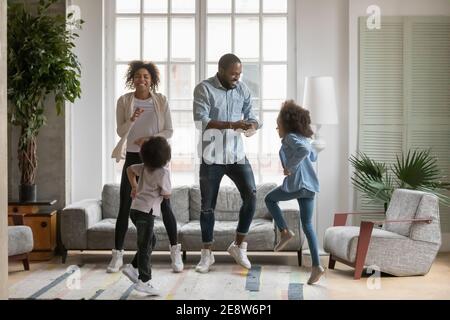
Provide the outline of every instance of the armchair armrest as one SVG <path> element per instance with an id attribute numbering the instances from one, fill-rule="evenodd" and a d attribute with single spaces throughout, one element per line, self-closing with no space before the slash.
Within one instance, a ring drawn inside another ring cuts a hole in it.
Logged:
<path id="1" fill-rule="evenodd" d="M 345 226 L 348 215 L 361 215 L 365 214 L 376 215 L 385 215 L 385 213 L 383 212 L 339 212 L 334 214 L 334 221 L 333 226 Z"/>
<path id="2" fill-rule="evenodd" d="M 425 223 L 429 224 L 432 223 L 432 218 L 430 217 L 431 218 L 417 219 L 410 219 L 392 220 L 364 220 L 362 221 L 369 222 L 375 224 L 395 223 L 402 223 L 406 222 L 419 223 Z"/>
<path id="3" fill-rule="evenodd" d="M 87 230 L 102 219 L 101 201 L 96 199 L 88 199 L 77 202 L 66 207 L 62 210 L 61 217 L 61 239 L 63 244 L 66 249 L 78 249 L 82 250 L 87 248 Z"/>

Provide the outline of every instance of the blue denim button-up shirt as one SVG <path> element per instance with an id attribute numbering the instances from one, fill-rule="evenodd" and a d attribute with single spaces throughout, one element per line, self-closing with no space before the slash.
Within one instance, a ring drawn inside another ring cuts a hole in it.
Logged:
<path id="1" fill-rule="evenodd" d="M 222 86 L 217 75 L 203 81 L 197 85 L 194 91 L 193 114 L 197 129 L 201 130 L 203 137 L 203 147 L 198 149 L 205 155 L 204 150 L 210 142 L 211 135 L 217 140 L 219 136 L 223 139 L 223 150 L 216 150 L 211 154 L 213 158 L 213 163 L 220 164 L 229 164 L 239 162 L 244 160 L 245 156 L 241 134 L 233 130 L 221 130 L 211 129 L 204 131 L 211 120 L 233 122 L 243 120 L 256 122 L 259 130 L 262 125 L 253 112 L 252 107 L 251 94 L 249 89 L 246 84 L 241 81 L 237 83 L 235 88 L 228 90 Z"/>
<path id="2" fill-rule="evenodd" d="M 319 192 L 319 184 L 312 162 L 317 161 L 317 154 L 306 137 L 293 133 L 289 133 L 282 140 L 282 145 L 279 152 L 280 159 L 284 168 L 288 170 L 291 174 L 291 175 L 285 177 L 282 186 L 282 190 L 288 192 L 296 192 L 303 188 L 313 192 Z"/>

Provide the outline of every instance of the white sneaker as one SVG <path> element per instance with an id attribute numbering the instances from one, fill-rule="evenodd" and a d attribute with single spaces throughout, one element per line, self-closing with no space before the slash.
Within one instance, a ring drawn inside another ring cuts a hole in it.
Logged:
<path id="1" fill-rule="evenodd" d="M 158 288 L 153 285 L 152 284 L 150 280 L 144 283 L 142 280 L 138 280 L 134 288 L 137 291 L 148 294 L 149 295 L 160 295 L 160 292 Z"/>
<path id="2" fill-rule="evenodd" d="M 182 260 L 181 249 L 181 244 L 177 244 L 177 245 L 170 246 L 170 254 L 172 263 L 171 264 L 173 271 L 177 273 L 183 271 L 184 265 Z"/>
<path id="3" fill-rule="evenodd" d="M 320 278 L 325 272 L 324 268 L 321 266 L 313 266 L 312 269 L 312 271 L 309 279 L 307 283 L 309 284 L 307 285 L 311 285 L 319 281 Z"/>
<path id="4" fill-rule="evenodd" d="M 289 229 L 287 233 L 280 232 L 280 238 L 281 238 L 277 245 L 274 247 L 274 251 L 281 251 L 294 236 L 295 238 L 295 233 L 290 230 Z"/>
<path id="5" fill-rule="evenodd" d="M 201 252 L 201 259 L 197 266 L 196 266 L 195 270 L 200 273 L 205 273 L 209 272 L 210 268 L 215 262 L 214 256 L 211 250 L 209 249 L 202 249 Z"/>
<path id="6" fill-rule="evenodd" d="M 113 249 L 112 252 L 112 258 L 107 268 L 107 273 L 115 273 L 119 271 L 123 264 L 123 258 L 124 250 L 117 250 Z"/>
<path id="7" fill-rule="evenodd" d="M 122 272 L 123 274 L 128 277 L 128 279 L 134 283 L 137 283 L 138 281 L 139 273 L 137 268 L 134 268 L 132 264 L 126 264 L 122 270 Z"/>
<path id="8" fill-rule="evenodd" d="M 246 242 L 242 242 L 240 246 L 237 246 L 234 241 L 233 241 L 227 250 L 231 256 L 235 259 L 236 263 L 247 269 L 251 269 L 251 264 L 247 257 L 247 244 Z"/>

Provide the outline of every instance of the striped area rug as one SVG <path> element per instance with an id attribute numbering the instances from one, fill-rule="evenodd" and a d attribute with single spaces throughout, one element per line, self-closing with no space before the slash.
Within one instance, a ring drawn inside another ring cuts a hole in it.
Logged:
<path id="1" fill-rule="evenodd" d="M 209 274 L 200 274 L 194 271 L 194 265 L 187 265 L 182 273 L 173 273 L 168 264 L 154 264 L 152 270 L 153 282 L 161 291 L 161 296 L 155 297 L 150 297 L 133 290 L 133 285 L 121 272 L 113 274 L 105 273 L 105 264 L 89 264 L 73 265 L 51 264 L 43 269 L 29 272 L 27 276 L 9 288 L 9 299 L 64 299 L 135 300 L 149 299 L 168 300 L 260 300 L 285 300 L 328 299 L 325 276 L 315 285 L 310 286 L 306 284 L 309 274 L 309 268 L 301 268 L 294 266 L 254 265 L 250 271 L 233 264 L 215 264 Z"/>

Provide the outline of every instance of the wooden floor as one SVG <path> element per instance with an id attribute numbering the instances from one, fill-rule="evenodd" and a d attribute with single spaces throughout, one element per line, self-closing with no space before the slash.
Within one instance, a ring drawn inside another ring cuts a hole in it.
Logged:
<path id="1" fill-rule="evenodd" d="M 450 299 L 450 253 L 440 253 L 435 261 L 429 273 L 425 276 L 409 277 L 395 277 L 383 274 L 378 277 L 373 275 L 363 274 L 362 280 L 353 280 L 353 270 L 349 267 L 337 262 L 334 270 L 327 270 L 324 283 L 327 291 L 326 298 L 331 299 L 365 299 L 369 300 L 386 299 L 431 299 L 435 300 L 444 299 Z M 250 253 L 249 257 L 252 263 L 262 265 L 297 266 L 297 260 L 296 253 Z M 85 252 L 81 254 L 76 251 L 71 251 L 67 263 L 71 264 L 86 263 L 98 263 L 107 265 L 110 258 L 109 252 Z M 30 273 L 23 271 L 22 264 L 14 262 L 9 265 L 9 276 L 8 283 L 10 287 L 26 278 Z M 35 271 L 48 269 L 50 264 L 60 263 L 60 257 L 56 257 L 50 262 L 31 262 L 31 270 Z M 188 253 L 187 267 L 192 268 L 198 261 L 200 255 L 196 252 Z M 231 264 L 230 257 L 225 253 L 217 253 L 216 258 L 216 264 Z M 168 254 L 156 252 L 153 257 L 154 263 L 168 263 Z M 304 255 L 303 259 L 304 263 L 303 269 L 309 272 L 310 259 L 308 255 Z M 321 257 L 323 266 L 328 265 L 328 257 Z M 126 255 L 126 259 L 131 260 L 132 253 Z M 210 299 L 218 299 L 216 296 Z"/>

